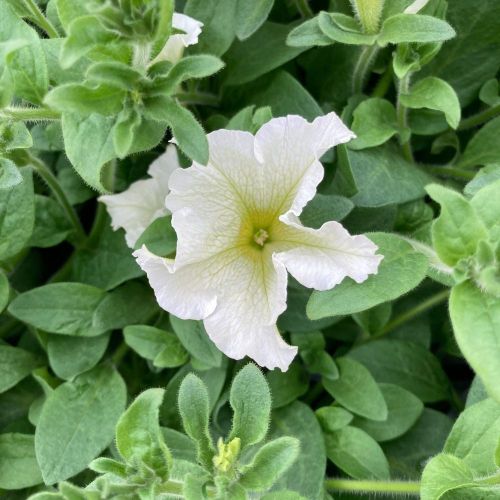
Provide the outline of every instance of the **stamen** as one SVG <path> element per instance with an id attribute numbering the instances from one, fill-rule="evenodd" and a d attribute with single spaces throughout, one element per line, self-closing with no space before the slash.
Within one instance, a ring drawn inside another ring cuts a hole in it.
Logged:
<path id="1" fill-rule="evenodd" d="M 254 235 L 253 238 L 255 242 L 256 243 L 261 246 L 264 246 L 265 243 L 269 237 L 269 235 L 267 231 L 263 229 L 259 229 Z"/>

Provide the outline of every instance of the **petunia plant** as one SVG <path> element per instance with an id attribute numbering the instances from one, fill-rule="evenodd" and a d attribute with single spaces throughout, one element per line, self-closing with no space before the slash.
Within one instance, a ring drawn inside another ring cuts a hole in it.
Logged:
<path id="1" fill-rule="evenodd" d="M 0 0 L 0 498 L 43 500 L 208 499 L 319 500 L 334 498 L 412 497 L 426 500 L 497 499 L 500 495 L 500 2 L 494 0 L 137 0 Z"/>

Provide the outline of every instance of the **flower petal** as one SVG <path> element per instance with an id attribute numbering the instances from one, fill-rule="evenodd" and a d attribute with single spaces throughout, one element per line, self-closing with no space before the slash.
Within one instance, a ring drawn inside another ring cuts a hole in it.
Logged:
<path id="1" fill-rule="evenodd" d="M 376 274 L 383 256 L 375 254 L 378 248 L 373 242 L 363 235 L 353 236 L 339 223 L 334 221 L 328 222 L 318 229 L 305 228 L 293 215 L 288 215 L 281 218 L 285 223 L 279 227 L 276 237 L 278 241 L 274 246 L 274 250 L 278 252 L 276 258 L 283 263 L 294 278 L 306 287 L 318 290 L 328 290 L 341 282 L 345 277 L 349 277 L 358 283 L 365 281 L 370 274 Z"/>
<path id="2" fill-rule="evenodd" d="M 318 160 L 327 150 L 336 145 L 347 142 L 356 136 L 347 128 L 336 114 L 332 112 L 324 116 L 318 117 L 311 123 L 299 116 L 291 115 L 281 118 L 273 119 L 261 127 L 255 138 L 255 154 L 264 167 L 268 189 L 281 198 L 279 208 L 281 214 L 290 210 L 297 215 L 314 196 L 317 186 L 323 177 L 323 169 Z"/>
<path id="3" fill-rule="evenodd" d="M 169 213 L 165 206 L 165 198 L 169 191 L 168 186 L 168 179 L 170 175 L 179 165 L 176 151 L 174 146 L 169 146 L 164 154 L 154 161 L 149 168 L 150 179 L 140 180 L 131 184 L 128 189 L 118 194 L 99 196 L 99 201 L 105 204 L 112 220 L 113 229 L 123 228 L 126 233 L 125 237 L 128 246 L 132 248 L 145 229 L 156 219 Z"/>

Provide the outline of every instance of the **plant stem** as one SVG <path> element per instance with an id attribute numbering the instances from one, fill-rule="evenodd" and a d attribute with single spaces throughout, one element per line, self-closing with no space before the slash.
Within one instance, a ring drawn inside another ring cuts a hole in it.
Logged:
<path id="1" fill-rule="evenodd" d="M 59 34 L 54 26 L 46 17 L 42 12 L 36 3 L 32 0 L 25 0 L 26 4 L 30 10 L 32 15 L 32 21 L 39 27 L 47 33 L 50 38 L 59 38 Z"/>
<path id="2" fill-rule="evenodd" d="M 389 89 L 393 76 L 392 66 L 389 66 L 377 83 L 372 93 L 372 97 L 379 97 L 381 98 L 385 96 Z"/>
<path id="3" fill-rule="evenodd" d="M 8 107 L 0 110 L 0 119 L 8 120 L 21 121 L 56 121 L 60 119 L 60 114 L 56 111 L 46 108 L 15 107 Z"/>
<path id="4" fill-rule="evenodd" d="M 422 313 L 445 301 L 449 297 L 450 291 L 448 288 L 437 293 L 421 303 L 395 317 L 393 320 L 389 321 L 381 331 L 371 337 L 370 340 L 376 339 L 386 335 L 387 334 L 403 324 L 413 319 Z"/>
<path id="5" fill-rule="evenodd" d="M 457 130 L 465 130 L 473 128 L 486 122 L 500 114 L 500 104 L 499 104 L 484 111 L 478 113 L 465 119 L 463 119 L 459 125 Z"/>
<path id="6" fill-rule="evenodd" d="M 311 8 L 308 2 L 308 0 L 295 0 L 296 7 L 300 14 L 303 18 L 310 18 L 314 17 L 314 13 Z"/>
<path id="7" fill-rule="evenodd" d="M 361 52 L 353 72 L 353 94 L 359 94 L 363 93 L 363 88 L 372 64 L 378 52 L 379 48 L 375 44 L 370 46 L 364 46 Z"/>
<path id="8" fill-rule="evenodd" d="M 475 176 L 477 172 L 461 169 L 456 167 L 446 166 L 427 166 L 424 170 L 437 175 L 454 177 L 468 181 L 472 180 Z"/>
<path id="9" fill-rule="evenodd" d="M 115 366 L 119 365 L 123 358 L 127 353 L 129 349 L 128 345 L 126 343 L 122 342 L 113 354 L 111 358 L 112 361 Z"/>
<path id="10" fill-rule="evenodd" d="M 67 198 L 57 179 L 48 167 L 39 159 L 31 155 L 29 156 L 30 162 L 34 169 L 47 184 L 57 199 L 66 214 L 67 217 L 72 224 L 73 225 L 78 243 L 81 244 L 85 241 L 87 237 L 82 225 L 74 209 Z"/>
<path id="11" fill-rule="evenodd" d="M 331 490 L 358 493 L 370 493 L 393 494 L 419 495 L 420 491 L 420 482 L 391 481 L 361 480 L 335 479 L 327 479 L 325 482 L 326 489 Z"/>
<path id="12" fill-rule="evenodd" d="M 397 115 L 398 125 L 400 133 L 405 131 L 408 127 L 408 117 L 407 108 L 402 104 L 400 96 L 409 92 L 410 81 L 411 73 L 407 73 L 404 77 L 399 80 L 398 89 L 397 108 Z M 410 140 L 411 140 L 411 136 L 403 142 L 402 138 L 401 143 L 403 154 L 406 160 L 413 163 L 414 161 Z"/>

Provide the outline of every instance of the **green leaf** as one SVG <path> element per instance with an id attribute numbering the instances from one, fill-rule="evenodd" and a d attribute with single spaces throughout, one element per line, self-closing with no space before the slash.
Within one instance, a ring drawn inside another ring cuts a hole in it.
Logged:
<path id="1" fill-rule="evenodd" d="M 105 192 L 107 188 L 101 183 L 101 173 L 105 164 L 116 157 L 114 149 L 112 131 L 114 120 L 110 117 L 105 117 L 96 113 L 86 117 L 76 114 L 64 113 L 62 117 L 62 127 L 66 154 L 77 172 L 89 186 L 98 191 Z"/>
<path id="2" fill-rule="evenodd" d="M 0 394 L 8 390 L 30 374 L 34 369 L 40 366 L 40 360 L 32 353 L 20 348 L 11 346 L 7 344 L 0 344 Z"/>
<path id="3" fill-rule="evenodd" d="M 423 409 L 423 404 L 415 395 L 396 385 L 390 384 L 380 384 L 380 388 L 387 405 L 388 411 L 388 416 L 385 421 L 379 422 L 358 417 L 354 417 L 353 426 L 360 428 L 379 442 L 389 441 L 402 435 L 410 429 L 416 422 L 422 413 Z"/>
<path id="4" fill-rule="evenodd" d="M 500 404 L 492 399 L 486 399 L 467 408 L 460 414 L 444 446 L 443 452 L 453 455 L 463 460 L 476 476 L 486 476 L 494 474 L 497 469 L 495 457 L 500 436 Z"/>
<path id="5" fill-rule="evenodd" d="M 270 388 L 272 400 L 272 408 L 275 409 L 289 404 L 306 393 L 309 387 L 307 372 L 298 364 L 292 364 L 285 373 L 278 369 L 270 371 L 265 375 Z"/>
<path id="6" fill-rule="evenodd" d="M 200 363 L 209 367 L 217 367 L 221 366 L 222 360 L 222 354 L 208 336 L 201 321 L 186 320 L 182 320 L 170 314 L 170 322 L 175 333 L 186 350 Z"/>
<path id="7" fill-rule="evenodd" d="M 432 235 L 433 245 L 438 255 L 443 262 L 452 266 L 456 265 L 460 259 L 473 255 L 480 240 L 487 239 L 487 231 L 471 204 L 460 193 L 433 183 L 426 188 L 432 199 L 441 205 L 441 213 L 432 225 Z"/>
<path id="8" fill-rule="evenodd" d="M 460 123 L 461 113 L 460 103 L 454 89 L 445 81 L 441 79 L 433 77 L 428 77 L 418 81 L 418 82 L 412 86 L 409 93 L 400 95 L 401 102 L 404 106 L 413 109 L 425 108 L 443 112 L 450 127 L 456 129 Z"/>
<path id="9" fill-rule="evenodd" d="M 105 334 L 95 337 L 74 337 L 54 335 L 50 335 L 47 344 L 47 351 L 50 365 L 55 374 L 62 379 L 69 380 L 80 374 L 93 368 L 99 362 L 107 348 L 109 340 L 109 334 Z"/>
<path id="10" fill-rule="evenodd" d="M 340 373 L 340 377 L 336 380 L 323 379 L 323 385 L 328 392 L 334 397 L 337 402 L 352 412 L 372 420 L 383 421 L 387 419 L 388 415 L 388 408 L 381 391 L 369 371 L 361 364 L 351 358 L 343 357 L 336 360 Z"/>
<path id="11" fill-rule="evenodd" d="M 238 0 L 237 4 L 235 20 L 235 28 L 236 34 L 239 40 L 244 40 L 250 37 L 266 20 L 274 4 L 274 0 L 258 0 L 253 2 L 249 2 L 245 0 Z"/>
<path id="12" fill-rule="evenodd" d="M 35 327 L 49 332 L 67 335 L 82 336 L 90 337 L 100 335 L 107 330 L 94 324 L 94 312 L 105 296 L 105 292 L 95 287 L 78 283 L 55 283 L 35 288 L 19 295 L 12 301 L 9 307 L 9 311 L 14 317 Z"/>
<path id="13" fill-rule="evenodd" d="M 421 496 L 422 500 L 438 500 L 444 496 L 447 492 L 450 492 L 464 486 L 473 486 L 474 481 L 472 473 L 465 463 L 458 458 L 451 455 L 440 454 L 433 458 L 426 466 L 423 473 L 422 478 Z"/>
<path id="14" fill-rule="evenodd" d="M 333 406 L 323 407 L 316 410 L 316 415 L 324 432 L 333 432 L 343 428 L 350 424 L 354 417 L 351 413 L 341 407 Z"/>
<path id="15" fill-rule="evenodd" d="M 332 316 L 356 313 L 397 298 L 416 287 L 425 278 L 428 267 L 427 258 L 413 249 L 410 244 L 395 235 L 380 233 L 372 233 L 369 238 L 379 247 L 378 253 L 384 256 L 376 275 L 370 276 L 365 282 L 358 284 L 348 278 L 334 289 L 323 292 L 313 292 L 307 307 L 307 314 L 310 319 L 317 319 Z"/>
<path id="16" fill-rule="evenodd" d="M 3 270 L 0 270 L 0 313 L 2 313 L 7 306 L 9 302 L 10 298 L 10 286 L 9 281 Z"/>
<path id="17" fill-rule="evenodd" d="M 490 241 L 494 242 L 500 240 L 500 221 L 498 215 L 500 212 L 500 179 L 490 183 L 476 193 L 470 202 L 472 206 L 482 221 L 488 232 L 490 237 Z"/>
<path id="18" fill-rule="evenodd" d="M 378 383 L 388 383 L 398 385 L 411 392 L 424 402 L 432 402 L 446 399 L 448 395 L 448 381 L 437 359 L 426 349 L 417 343 L 400 340 L 392 340 L 382 339 L 356 347 L 349 352 L 349 356 L 364 364 Z"/>
<path id="19" fill-rule="evenodd" d="M 2 458 L 0 461 L 0 488 L 8 490 L 17 490 L 30 487 L 41 483 L 42 479 L 39 467 L 35 456 L 34 435 L 15 433 L 0 434 L 0 455 Z"/>
<path id="20" fill-rule="evenodd" d="M 376 35 L 364 33 L 358 21 L 352 17 L 339 13 L 333 13 L 321 12 L 318 17 L 318 23 L 321 31 L 333 41 L 350 45 L 361 45 L 366 46 L 373 45 L 377 39 Z"/>
<path id="21" fill-rule="evenodd" d="M 141 356 L 153 362 L 154 366 L 171 368 L 181 366 L 188 361 L 188 354 L 178 339 L 173 333 L 150 326 L 144 325 L 129 325 L 124 328 L 124 334 L 125 342 L 135 351 Z"/>
<path id="22" fill-rule="evenodd" d="M 316 195 L 306 206 L 300 216 L 300 220 L 305 226 L 312 227 L 316 229 L 320 228 L 325 222 L 333 220 L 340 221 L 344 219 L 354 208 L 354 204 L 346 197 L 335 195 L 316 194 Z"/>
<path id="23" fill-rule="evenodd" d="M 328 458 L 338 467 L 350 476 L 356 479 L 372 479 L 387 480 L 389 477 L 389 466 L 386 458 L 380 446 L 375 440 L 362 430 L 355 427 L 347 426 L 333 432 L 329 432 L 325 434 L 326 449 Z"/>
<path id="24" fill-rule="evenodd" d="M 132 109 L 125 109 L 119 113 L 113 128 L 113 143 L 115 152 L 119 159 L 123 159 L 128 155 L 129 155 L 133 147 L 135 137 L 140 127 L 142 120 L 142 118 L 136 110 Z"/>
<path id="25" fill-rule="evenodd" d="M 374 147 L 382 144 L 386 142 L 398 132 L 398 126 L 395 108 L 393 104 L 386 100 L 378 97 L 368 99 L 359 104 L 354 111 L 353 116 L 352 130 L 356 134 L 357 138 L 349 143 L 349 148 L 357 150 Z"/>
<path id="26" fill-rule="evenodd" d="M 458 166 L 462 168 L 473 167 L 480 165 L 485 165 L 497 162 L 500 156 L 500 145 L 497 139 L 500 132 L 500 117 L 497 117 L 486 124 L 476 133 L 468 143 L 463 154 L 459 159 Z"/>
<path id="27" fill-rule="evenodd" d="M 325 35 L 321 29 L 318 22 L 318 18 L 317 16 L 304 22 L 295 28 L 291 30 L 287 37 L 286 42 L 288 46 L 295 47 L 327 46 L 332 44 L 331 38 Z"/>
<path id="28" fill-rule="evenodd" d="M 265 378 L 260 370 L 256 365 L 249 363 L 242 369 L 238 373 L 232 382 L 229 399 L 231 407 L 233 410 L 233 418 L 231 431 L 229 439 L 240 438 L 242 451 L 248 446 L 262 441 L 268 432 L 271 407 L 271 397 L 269 388 Z"/>
<path id="29" fill-rule="evenodd" d="M 70 232 L 72 227 L 66 215 L 58 202 L 53 199 L 46 196 L 39 195 L 35 195 L 35 218 L 34 229 L 29 242 L 31 246 L 44 248 L 54 246 L 64 241 Z"/>
<path id="30" fill-rule="evenodd" d="M 142 77 L 141 73 L 137 70 L 124 63 L 116 61 L 109 61 L 104 62 L 97 62 L 88 67 L 86 74 L 86 79 L 102 84 L 120 88 L 121 90 L 128 91 L 133 90 L 138 84 Z"/>
<path id="31" fill-rule="evenodd" d="M 190 374 L 185 377 L 180 386 L 178 398 L 178 402 L 179 410 L 185 432 L 195 441 L 197 448 L 198 461 L 210 468 L 212 467 L 212 458 L 215 452 L 209 430 L 209 399 L 206 387 L 202 381 L 195 375 Z"/>
<path id="32" fill-rule="evenodd" d="M 122 109 L 125 97 L 125 91 L 117 87 L 109 85 L 102 84 L 92 87 L 76 83 L 69 83 L 54 88 L 45 98 L 44 102 L 50 107 L 65 113 L 76 113 L 80 115 L 87 116 L 93 113 L 98 113 L 105 116 L 115 115 Z"/>
<path id="33" fill-rule="evenodd" d="M 300 446 L 298 439 L 291 437 L 280 437 L 269 442 L 260 448 L 249 465 L 243 467 L 239 481 L 244 488 L 253 491 L 267 491 L 277 480 L 293 463 L 298 458 Z"/>
<path id="34" fill-rule="evenodd" d="M 42 410 L 35 434 L 35 446 L 37 458 L 45 484 L 52 484 L 70 477 L 85 469 L 90 461 L 102 452 L 112 442 L 115 425 L 125 408 L 126 400 L 126 387 L 120 375 L 110 365 L 103 365 L 79 376 L 73 381 L 64 383 L 55 389 L 47 398 Z"/>
<path id="35" fill-rule="evenodd" d="M 428 15 L 412 14 L 397 14 L 390 17 L 384 21 L 377 42 L 380 46 L 384 46 L 390 43 L 397 44 L 405 42 L 421 43 L 436 42 L 442 42 L 453 38 L 456 34 L 454 29 L 445 21 Z"/>
<path id="36" fill-rule="evenodd" d="M 500 389 L 498 382 L 500 375 L 500 303 L 496 297 L 483 292 L 470 282 L 468 281 L 453 287 L 450 298 L 450 315 L 457 343 L 467 361 L 484 383 L 489 393 L 496 401 L 500 402 Z"/>
<path id="37" fill-rule="evenodd" d="M 10 189 L 20 184 L 23 180 L 22 176 L 20 172 L 15 163 L 10 160 L 6 158 L 0 157 L 0 190 L 5 190 Z"/>
<path id="38" fill-rule="evenodd" d="M 286 45 L 286 39 L 291 30 L 291 26 L 269 22 L 265 22 L 251 38 L 242 42 L 235 42 L 226 55 L 225 84 L 230 85 L 240 85 L 251 81 L 275 69 L 298 56 L 306 48 L 302 47 L 291 47 Z"/>
<path id="39" fill-rule="evenodd" d="M 30 168 L 24 168 L 21 172 L 23 179 L 21 183 L 8 190 L 0 190 L 0 262 L 8 259 L 16 255 L 27 245 L 33 231 L 35 216 L 33 185 L 32 172 Z"/>
<path id="40" fill-rule="evenodd" d="M 153 253 L 160 256 L 167 256 L 171 254 L 176 250 L 177 240 L 177 235 L 171 224 L 171 216 L 169 215 L 154 220 L 145 230 L 137 241 L 135 247 L 136 249 L 140 248 L 144 245 Z"/>

